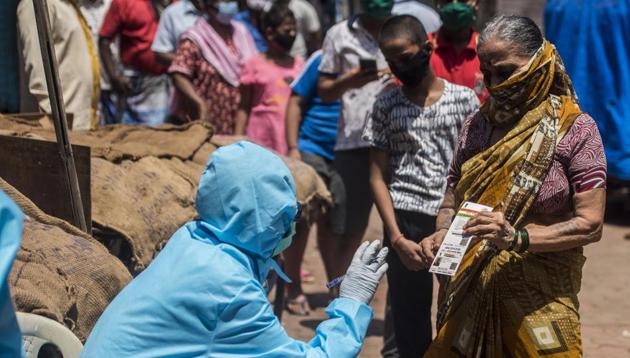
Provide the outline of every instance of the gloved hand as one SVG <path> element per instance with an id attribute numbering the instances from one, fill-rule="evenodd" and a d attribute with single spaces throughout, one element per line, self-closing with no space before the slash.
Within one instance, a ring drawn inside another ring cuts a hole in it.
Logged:
<path id="1" fill-rule="evenodd" d="M 363 242 L 354 255 L 351 263 L 341 284 L 339 296 L 352 299 L 367 304 L 372 300 L 380 280 L 387 270 L 389 265 L 384 261 L 388 252 L 388 248 L 382 248 L 379 252 L 380 242 L 376 240 L 370 243 L 368 242 Z"/>

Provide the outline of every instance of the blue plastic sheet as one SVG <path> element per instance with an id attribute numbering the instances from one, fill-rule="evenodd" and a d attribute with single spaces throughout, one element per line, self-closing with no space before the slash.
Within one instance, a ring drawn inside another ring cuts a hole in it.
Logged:
<path id="1" fill-rule="evenodd" d="M 577 93 L 582 110 L 589 113 L 596 121 L 604 143 L 608 162 L 608 175 L 617 179 L 626 181 L 630 180 L 630 0 L 597 1 L 593 0 L 549 0 L 545 9 L 545 26 L 546 36 L 557 48 L 562 57 Z"/>
<path id="2" fill-rule="evenodd" d="M 8 277 L 21 242 L 23 222 L 23 214 L 17 205 L 0 189 L 0 356 L 5 357 L 19 357 L 23 354 L 22 349 L 22 338 L 16 318 L 15 311 L 10 295 L 8 283 Z"/>

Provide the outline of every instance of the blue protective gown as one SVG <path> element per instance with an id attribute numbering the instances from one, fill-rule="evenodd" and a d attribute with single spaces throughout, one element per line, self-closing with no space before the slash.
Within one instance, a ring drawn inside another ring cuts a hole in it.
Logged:
<path id="1" fill-rule="evenodd" d="M 297 211 L 294 185 L 290 172 L 279 157 L 258 146 L 245 141 L 215 151 L 201 179 L 196 204 L 200 219 L 186 224 L 177 231 L 157 258 L 115 298 L 98 321 L 86 343 L 82 357 L 353 357 L 358 354 L 372 316 L 371 307 L 353 300 L 342 298 L 334 300 L 326 309 L 330 319 L 318 325 L 315 337 L 308 344 L 289 337 L 274 314 L 262 285 L 270 268 L 276 266 L 270 255 L 289 228 Z"/>
<path id="2" fill-rule="evenodd" d="M 18 357 L 22 356 L 22 340 L 20 330 L 16 319 L 15 310 L 10 295 L 8 281 L 8 277 L 13 263 L 20 246 L 23 224 L 23 216 L 22 212 L 16 204 L 0 189 L 0 357 Z"/>
<path id="3" fill-rule="evenodd" d="M 548 0 L 545 10 L 545 27 L 546 37 L 557 47 L 576 90 L 582 110 L 589 113 L 596 121 L 604 143 L 608 165 L 608 175 L 619 180 L 630 181 L 630 0 L 603 1 L 591 0 L 568 1 L 564 0 Z"/>

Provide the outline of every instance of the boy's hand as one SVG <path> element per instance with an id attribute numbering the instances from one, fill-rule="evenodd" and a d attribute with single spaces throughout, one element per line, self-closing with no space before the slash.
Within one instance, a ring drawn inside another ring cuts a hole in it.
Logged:
<path id="1" fill-rule="evenodd" d="M 422 240 L 420 244 L 422 248 L 421 256 L 428 266 L 432 263 L 442 242 L 448 231 L 447 229 L 441 229 L 427 237 Z"/>
<path id="2" fill-rule="evenodd" d="M 407 239 L 403 237 L 397 240 L 393 247 L 395 251 L 398 255 L 404 266 L 411 271 L 418 271 L 426 268 L 427 264 L 420 255 L 422 254 L 422 248 L 419 244 Z"/>

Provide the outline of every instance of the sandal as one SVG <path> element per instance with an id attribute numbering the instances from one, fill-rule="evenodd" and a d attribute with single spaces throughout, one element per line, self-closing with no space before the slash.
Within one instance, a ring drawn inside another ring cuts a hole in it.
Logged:
<path id="1" fill-rule="evenodd" d="M 290 313 L 294 315 L 301 316 L 309 316 L 311 309 L 309 305 L 306 296 L 303 294 L 301 294 L 296 297 L 292 299 L 287 299 L 285 306 L 286 310 Z"/>

